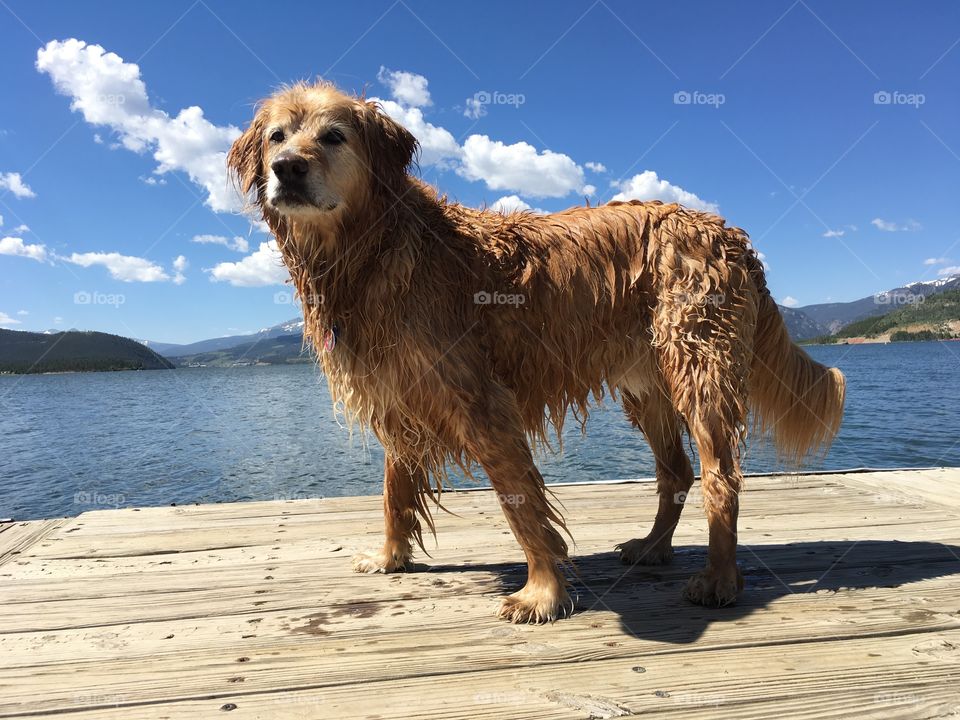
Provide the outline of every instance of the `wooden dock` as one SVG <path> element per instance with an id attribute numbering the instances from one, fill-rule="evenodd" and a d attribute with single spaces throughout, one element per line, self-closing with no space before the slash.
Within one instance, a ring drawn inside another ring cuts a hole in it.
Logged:
<path id="1" fill-rule="evenodd" d="M 352 553 L 376 546 L 381 532 L 380 499 L 372 497 L 93 511 L 74 518 L 7 524 L 0 529 L 0 717 L 139 718 L 605 718 L 626 717 L 763 719 L 778 718 L 955 718 L 960 716 L 960 469 L 749 478 L 742 504 L 740 560 L 747 590 L 737 607 L 708 611 L 679 599 L 686 578 L 705 562 L 706 523 L 694 492 L 678 531 L 676 560 L 670 568 L 622 567 L 612 550 L 615 543 L 646 533 L 657 507 L 652 483 L 564 486 L 556 488 L 576 540 L 578 612 L 570 619 L 546 626 L 511 626 L 493 617 L 498 596 L 523 584 L 523 560 L 490 491 L 449 493 L 446 506 L 460 516 L 438 515 L 439 543 L 416 573 L 360 577 L 349 570 Z"/>

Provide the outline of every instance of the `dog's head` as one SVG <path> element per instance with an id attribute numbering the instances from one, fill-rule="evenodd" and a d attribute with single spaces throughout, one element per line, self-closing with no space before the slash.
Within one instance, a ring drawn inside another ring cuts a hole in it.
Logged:
<path id="1" fill-rule="evenodd" d="M 386 115 L 376 103 L 346 95 L 329 84 L 320 83 L 313 85 L 299 84 L 280 91 L 261 104 L 250 126 L 234 143 L 228 154 L 228 166 L 236 173 L 244 193 L 253 193 L 265 215 L 277 215 L 302 221 L 320 220 L 331 215 L 359 210 L 372 194 L 400 195 L 418 143 L 407 130 Z"/>

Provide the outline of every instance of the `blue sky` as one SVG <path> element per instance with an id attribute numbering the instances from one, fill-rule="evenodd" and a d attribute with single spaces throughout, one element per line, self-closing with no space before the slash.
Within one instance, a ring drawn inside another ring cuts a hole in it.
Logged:
<path id="1" fill-rule="evenodd" d="M 346 89 L 378 97 L 420 136 L 425 148 L 422 176 L 464 204 L 517 203 L 549 211 L 618 196 L 676 198 L 717 211 L 750 233 L 769 266 L 769 282 L 777 299 L 791 305 L 853 299 L 908 282 L 960 271 L 957 189 L 960 176 L 960 4 L 947 3 L 779 1 L 728 4 L 619 2 L 485 3 L 475 9 L 456 3 L 384 2 L 263 5 L 251 2 L 71 3 L 0 1 L 0 90 L 0 326 L 19 329 L 84 328 L 173 343 L 256 330 L 296 316 L 266 235 L 241 214 L 227 191 L 221 155 L 252 114 L 253 103 L 284 81 L 322 76 Z"/>

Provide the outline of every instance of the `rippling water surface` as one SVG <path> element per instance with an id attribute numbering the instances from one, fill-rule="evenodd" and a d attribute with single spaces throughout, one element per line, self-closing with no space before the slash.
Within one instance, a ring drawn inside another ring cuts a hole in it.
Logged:
<path id="1" fill-rule="evenodd" d="M 352 437 L 335 422 L 324 379 L 313 366 L 292 366 L 0 377 L 0 517 L 23 519 L 75 514 L 97 508 L 379 493 L 382 479 L 382 451 L 373 438 Z M 890 345 L 812 347 L 810 351 L 819 361 L 840 367 L 848 377 L 848 405 L 842 431 L 827 457 L 810 468 L 960 466 L 960 343 L 909 343 Z M 585 438 L 573 422 L 568 424 L 563 455 L 541 454 L 540 466 L 548 482 L 590 481 L 652 476 L 653 460 L 647 445 L 612 403 L 592 414 Z M 779 469 L 772 450 L 761 443 L 751 443 L 744 465 L 749 473 Z"/>

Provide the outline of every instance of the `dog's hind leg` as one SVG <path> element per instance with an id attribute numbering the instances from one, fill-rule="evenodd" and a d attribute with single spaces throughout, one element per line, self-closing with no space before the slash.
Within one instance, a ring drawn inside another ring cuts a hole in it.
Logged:
<path id="1" fill-rule="evenodd" d="M 684 591 L 684 597 L 696 604 L 718 607 L 733 604 L 743 586 L 743 577 L 736 564 L 737 526 L 742 475 L 736 452 L 736 439 L 722 429 L 727 425 L 715 414 L 704 413 L 689 421 L 691 432 L 697 444 L 701 461 L 701 489 L 709 527 L 709 547 L 706 567 L 691 578 Z"/>
<path id="2" fill-rule="evenodd" d="M 657 386 L 641 399 L 627 391 L 623 392 L 623 405 L 628 418 L 643 432 L 649 443 L 655 459 L 659 505 L 653 527 L 645 538 L 632 539 L 617 546 L 621 561 L 630 565 L 659 565 L 669 563 L 673 557 L 672 538 L 682 512 L 687 494 L 694 480 L 692 468 L 682 442 L 682 424 L 665 390 Z"/>
<path id="3" fill-rule="evenodd" d="M 357 554 L 353 559 L 354 571 L 368 573 L 380 572 L 384 573 L 407 569 L 412 557 L 412 539 L 422 546 L 421 525 L 417 514 L 418 500 L 424 479 L 424 471 L 417 467 L 410 467 L 388 455 L 385 460 L 383 503 L 384 507 L 385 541 L 382 550 L 378 552 Z"/>
<path id="4" fill-rule="evenodd" d="M 494 385 L 488 389 L 485 399 L 476 403 L 462 416 L 461 429 L 464 445 L 470 455 L 477 459 L 487 474 L 514 535 L 525 553 L 528 569 L 527 582 L 521 590 L 503 599 L 497 613 L 501 617 L 515 623 L 542 623 L 565 617 L 572 612 L 573 607 L 560 566 L 568 560 L 567 544 L 554 525 L 565 527 L 562 517 L 549 501 L 543 479 L 533 461 L 532 454 L 523 430 L 515 396 L 502 386 Z"/>
<path id="5" fill-rule="evenodd" d="M 746 431 L 748 380 L 756 310 L 747 275 L 741 266 L 728 264 L 715 267 L 708 264 L 699 277 L 695 275 L 684 284 L 665 288 L 654 319 L 655 341 L 660 369 L 674 406 L 684 419 L 700 455 L 702 497 L 709 524 L 709 547 L 706 567 L 691 578 L 684 592 L 684 597 L 697 604 L 716 607 L 733 604 L 743 586 L 743 578 L 736 564 L 737 524 L 743 478 L 739 460 L 740 446 Z"/>

